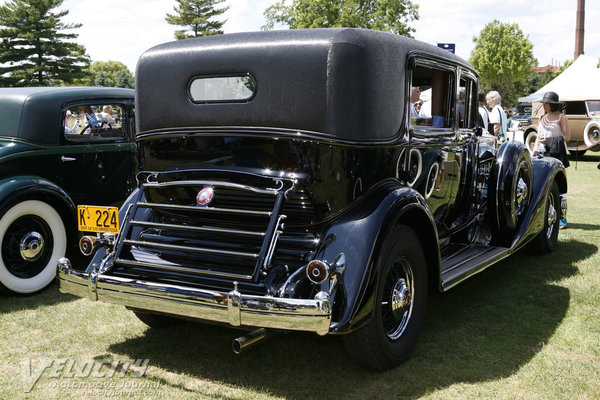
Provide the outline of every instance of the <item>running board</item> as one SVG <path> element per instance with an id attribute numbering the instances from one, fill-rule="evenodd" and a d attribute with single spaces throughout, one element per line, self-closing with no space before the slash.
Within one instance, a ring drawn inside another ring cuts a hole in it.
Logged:
<path id="1" fill-rule="evenodd" d="M 494 247 L 479 245 L 464 245 L 455 247 L 453 252 L 442 258 L 441 288 L 445 292 L 469 277 L 484 270 L 493 264 L 505 258 L 511 254 L 510 249 L 505 247 Z"/>

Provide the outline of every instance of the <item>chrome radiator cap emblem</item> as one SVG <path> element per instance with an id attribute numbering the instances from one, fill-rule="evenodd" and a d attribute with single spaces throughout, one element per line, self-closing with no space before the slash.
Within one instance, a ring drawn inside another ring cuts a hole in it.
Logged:
<path id="1" fill-rule="evenodd" d="M 214 191 L 212 187 L 205 187 L 197 194 L 196 198 L 198 205 L 203 206 L 205 206 L 209 204 L 213 199 L 214 195 Z"/>

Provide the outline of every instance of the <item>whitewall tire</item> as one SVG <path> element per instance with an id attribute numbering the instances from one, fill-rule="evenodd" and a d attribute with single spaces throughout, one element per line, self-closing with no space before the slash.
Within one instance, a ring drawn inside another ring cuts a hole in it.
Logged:
<path id="1" fill-rule="evenodd" d="M 63 221 L 57 211 L 47 203 L 36 200 L 26 200 L 12 206 L 5 211 L 0 218 L 0 287 L 11 292 L 25 294 L 37 292 L 52 282 L 56 275 L 57 260 L 65 255 L 67 244 L 67 236 Z"/>

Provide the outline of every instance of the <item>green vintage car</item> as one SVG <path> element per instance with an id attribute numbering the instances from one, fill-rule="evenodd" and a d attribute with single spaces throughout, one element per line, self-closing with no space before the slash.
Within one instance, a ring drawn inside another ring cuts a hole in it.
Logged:
<path id="1" fill-rule="evenodd" d="M 41 88 L 0 88 L 0 291 L 11 293 L 33 293 L 45 287 L 55 278 L 57 260 L 73 249 L 76 253 L 78 240 L 76 204 L 119 205 L 135 186 L 135 175 L 137 167 L 137 153 L 134 141 L 134 90 L 115 88 L 69 87 Z"/>

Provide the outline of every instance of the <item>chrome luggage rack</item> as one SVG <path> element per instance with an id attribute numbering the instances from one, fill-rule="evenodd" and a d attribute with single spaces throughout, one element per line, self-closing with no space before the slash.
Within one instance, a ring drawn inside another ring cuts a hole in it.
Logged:
<path id="1" fill-rule="evenodd" d="M 172 179 L 182 177 L 182 171 L 158 173 L 139 173 L 140 189 L 136 200 L 127 211 L 116 245 L 113 267 L 137 268 L 142 271 L 149 270 L 163 274 L 192 275 L 250 282 L 257 282 L 261 273 L 265 273 L 271 266 L 279 237 L 283 232 L 286 215 L 280 213 L 285 199 L 294 192 L 296 180 L 292 178 L 267 178 L 250 174 L 263 183 L 272 182 L 274 187 L 248 185 L 228 180 L 202 179 Z M 199 205 L 190 203 L 200 189 L 209 188 L 214 193 L 213 204 Z M 194 173 L 202 173 L 202 170 L 195 170 Z M 236 179 L 233 173 L 228 176 Z"/>

